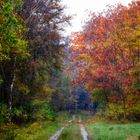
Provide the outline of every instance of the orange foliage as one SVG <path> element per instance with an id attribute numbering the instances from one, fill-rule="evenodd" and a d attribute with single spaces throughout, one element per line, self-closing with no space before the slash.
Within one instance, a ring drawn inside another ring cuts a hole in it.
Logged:
<path id="1" fill-rule="evenodd" d="M 140 69 L 137 68 L 140 67 L 140 1 L 134 1 L 127 7 L 120 5 L 115 6 L 111 7 L 107 11 L 102 14 L 97 15 L 93 14 L 92 18 L 87 22 L 82 32 L 77 33 L 73 34 L 72 38 L 71 47 L 71 64 L 72 70 L 75 66 L 75 73 L 76 76 L 73 82 L 75 84 L 81 84 L 91 90 L 95 88 L 111 89 L 113 91 L 121 93 L 121 96 L 126 99 L 129 94 L 132 93 L 136 95 L 132 85 L 136 83 L 140 85 Z M 140 90 L 137 90 L 139 94 Z"/>

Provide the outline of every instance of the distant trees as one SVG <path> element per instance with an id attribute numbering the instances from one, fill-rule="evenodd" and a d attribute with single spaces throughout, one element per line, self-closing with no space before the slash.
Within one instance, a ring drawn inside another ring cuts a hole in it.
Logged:
<path id="1" fill-rule="evenodd" d="M 79 83 L 84 85 L 92 92 L 96 94 L 98 90 L 102 92 L 100 95 L 106 96 L 107 102 L 107 106 L 111 110 L 107 112 L 113 113 L 118 116 L 123 114 L 124 118 L 131 114 L 139 114 L 140 112 L 139 104 L 140 94 L 140 89 L 139 91 L 140 84 L 139 80 L 140 76 L 140 68 L 139 70 L 140 62 L 140 53 L 139 36 L 140 30 L 139 26 L 140 20 L 140 10 L 139 12 L 140 5 L 140 1 L 134 1 L 127 7 L 120 5 L 110 6 L 107 11 L 97 15 L 93 13 L 91 18 L 85 25 L 83 31 L 76 33 L 72 36 L 71 51 L 73 56 L 71 60 L 72 66 L 77 66 L 77 71 L 75 70 L 77 74 L 76 78 L 73 82 L 74 84 Z M 106 94 L 105 90 L 110 91 Z"/>

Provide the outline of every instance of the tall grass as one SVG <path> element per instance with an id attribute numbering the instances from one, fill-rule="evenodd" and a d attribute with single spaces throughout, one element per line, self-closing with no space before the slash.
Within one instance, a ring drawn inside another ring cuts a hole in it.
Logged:
<path id="1" fill-rule="evenodd" d="M 98 140 L 127 140 L 131 139 L 132 140 L 137 140 L 135 139 L 139 140 L 140 132 L 140 124 L 138 123 L 121 124 L 107 123 L 94 123 L 86 125 L 86 128 L 91 138 L 91 139 Z"/>
<path id="2" fill-rule="evenodd" d="M 32 124 L 27 127 L 21 128 L 20 130 L 20 128 L 16 130 L 16 135 L 17 133 L 15 140 L 47 140 L 53 135 L 54 135 L 55 132 L 61 127 L 59 123 L 55 122 L 49 122 L 45 121 L 47 122 L 36 122 Z"/>

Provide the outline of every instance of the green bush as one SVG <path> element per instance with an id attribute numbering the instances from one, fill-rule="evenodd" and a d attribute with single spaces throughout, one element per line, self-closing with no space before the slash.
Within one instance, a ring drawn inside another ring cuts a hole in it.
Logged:
<path id="1" fill-rule="evenodd" d="M 9 117 L 10 117 L 10 113 L 8 109 L 8 106 L 6 104 L 2 103 L 0 103 L 0 123 L 4 123 L 4 122 L 8 121 Z"/>
<path id="2" fill-rule="evenodd" d="M 113 116 L 115 117 L 113 118 L 117 118 L 118 115 L 119 117 L 119 115 L 124 113 L 122 106 L 114 103 L 109 103 L 108 108 L 106 110 L 106 115 Z"/>
<path id="3" fill-rule="evenodd" d="M 16 136 L 16 132 L 15 134 L 14 130 L 10 130 L 6 132 L 5 136 L 5 140 L 14 140 Z"/>
<path id="4" fill-rule="evenodd" d="M 5 123 L 9 121 L 10 120 L 10 116 L 12 120 L 16 120 L 18 117 L 18 120 L 23 120 L 23 117 L 25 120 L 25 116 L 27 116 L 28 115 L 25 110 L 24 111 L 22 107 L 16 107 L 12 108 L 12 112 L 10 112 L 8 106 L 6 104 L 2 103 L 0 105 L 0 123 Z"/>
<path id="5" fill-rule="evenodd" d="M 41 120 L 47 119 L 50 120 L 54 120 L 55 116 L 55 114 L 48 102 L 44 101 L 36 101 L 38 100 L 34 101 L 33 106 L 33 111 L 32 116 L 34 119 Z"/>

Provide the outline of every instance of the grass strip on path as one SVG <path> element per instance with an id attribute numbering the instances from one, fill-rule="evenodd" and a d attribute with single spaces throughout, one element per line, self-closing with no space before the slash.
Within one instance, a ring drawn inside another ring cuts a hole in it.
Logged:
<path id="1" fill-rule="evenodd" d="M 82 136 L 81 135 L 79 125 L 69 125 L 66 127 L 65 128 L 61 134 L 60 138 L 57 140 L 83 140 Z"/>

